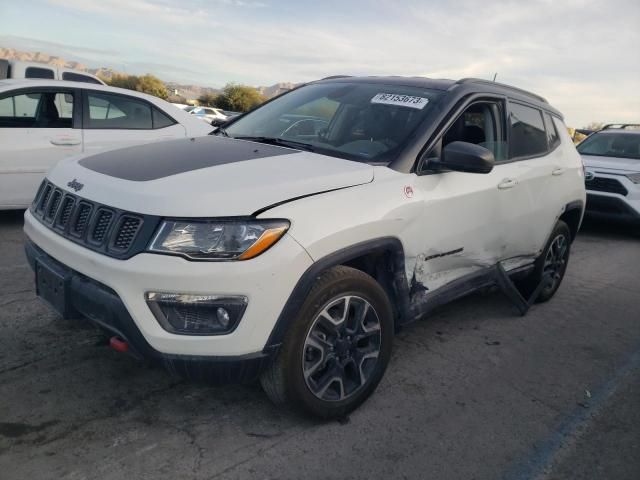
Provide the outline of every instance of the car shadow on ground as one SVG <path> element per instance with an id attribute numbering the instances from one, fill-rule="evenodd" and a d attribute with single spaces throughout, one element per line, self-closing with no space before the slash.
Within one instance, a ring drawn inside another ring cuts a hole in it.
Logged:
<path id="1" fill-rule="evenodd" d="M 22 225 L 23 221 L 24 215 L 25 210 L 0 210 L 0 224 L 8 226 L 15 225 Z"/>
<path id="2" fill-rule="evenodd" d="M 584 219 L 578 235 L 586 235 L 602 237 L 609 239 L 619 239 L 640 238 L 640 224 L 635 224 L 605 219 L 606 218 L 596 218 L 587 216 Z"/>

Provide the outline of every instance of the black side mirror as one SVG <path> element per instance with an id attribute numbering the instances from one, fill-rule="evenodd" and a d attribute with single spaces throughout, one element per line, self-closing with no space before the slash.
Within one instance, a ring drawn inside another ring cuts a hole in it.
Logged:
<path id="1" fill-rule="evenodd" d="M 225 119 L 216 118 L 211 121 L 211 125 L 215 127 L 220 127 L 226 124 L 227 120 Z"/>
<path id="2" fill-rule="evenodd" d="M 445 146 L 442 153 L 442 158 L 438 165 L 441 168 L 445 168 L 451 170 L 472 173 L 480 173 L 485 174 L 491 172 L 495 163 L 495 159 L 493 154 L 490 150 L 475 144 L 459 141 L 454 141 Z"/>

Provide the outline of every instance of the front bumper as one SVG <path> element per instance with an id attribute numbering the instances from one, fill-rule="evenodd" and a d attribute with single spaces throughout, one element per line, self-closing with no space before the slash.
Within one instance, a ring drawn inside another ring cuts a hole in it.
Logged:
<path id="1" fill-rule="evenodd" d="M 25 252 L 30 265 L 35 270 L 37 262 L 64 273 L 69 279 L 67 287 L 70 301 L 70 309 L 78 315 L 88 319 L 110 334 L 114 335 L 127 342 L 130 353 L 137 357 L 162 366 L 174 373 L 189 379 L 203 380 L 215 383 L 232 383 L 255 381 L 278 350 L 266 349 L 262 352 L 238 356 L 204 356 L 168 354 L 157 351 L 147 342 L 119 297 L 112 289 L 66 267 L 48 255 L 28 239 L 25 244 Z"/>
<path id="2" fill-rule="evenodd" d="M 112 317 L 125 318 L 124 324 L 131 325 L 127 332 L 120 332 L 128 339 L 137 332 L 140 338 L 151 350 L 139 347 L 143 356 L 151 357 L 155 356 L 232 357 L 259 356 L 267 346 L 267 341 L 285 304 L 298 280 L 312 263 L 311 258 L 295 240 L 286 235 L 265 254 L 247 261 L 229 262 L 192 262 L 180 257 L 143 253 L 126 260 L 115 259 L 90 250 L 67 240 L 43 225 L 26 211 L 24 229 L 28 238 L 40 252 L 70 271 L 81 280 L 71 282 L 90 292 L 87 296 L 115 299 L 117 308 L 110 299 L 100 304 L 98 310 L 106 312 Z M 199 294 L 242 295 L 248 297 L 248 304 L 241 322 L 234 331 L 226 335 L 210 336 L 177 335 L 164 330 L 153 315 L 145 300 L 145 293 L 150 291 Z M 115 329 L 122 329 L 122 321 L 117 321 Z M 84 315 L 95 321 L 82 306 Z"/>
<path id="3" fill-rule="evenodd" d="M 640 185 L 633 182 L 623 175 L 597 168 L 590 168 L 595 175 L 592 180 L 585 182 L 587 193 L 586 214 L 595 217 L 607 218 L 620 221 L 633 222 L 640 222 Z"/>

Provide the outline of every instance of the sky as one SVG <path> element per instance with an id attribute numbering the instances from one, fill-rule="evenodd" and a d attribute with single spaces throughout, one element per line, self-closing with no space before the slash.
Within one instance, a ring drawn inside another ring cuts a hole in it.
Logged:
<path id="1" fill-rule="evenodd" d="M 496 72 L 498 81 L 539 93 L 564 114 L 568 125 L 581 128 L 591 122 L 640 122 L 640 0 L 527 0 L 511 1 L 433 0 L 429 1 L 331 0 L 0 0 L 0 46 L 30 51 L 40 51 L 81 62 L 90 67 L 104 66 L 134 74 L 151 73 L 167 81 L 216 87 L 232 82 L 254 85 L 269 85 L 279 82 L 304 82 L 336 74 L 359 75 L 398 75 L 456 79 L 472 76 L 491 80 Z"/>

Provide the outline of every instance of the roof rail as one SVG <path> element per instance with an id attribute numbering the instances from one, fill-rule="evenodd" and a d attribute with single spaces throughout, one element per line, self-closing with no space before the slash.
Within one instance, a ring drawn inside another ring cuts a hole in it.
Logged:
<path id="1" fill-rule="evenodd" d="M 548 104 L 548 101 L 543 97 L 523 89 L 518 88 L 513 86 L 492 81 L 483 79 L 475 78 L 464 78 L 457 81 L 456 84 L 460 84 L 473 83 L 485 85 L 493 85 L 512 90 L 519 93 L 527 95 L 534 98 L 539 101 Z"/>
<path id="2" fill-rule="evenodd" d="M 344 78 L 350 78 L 353 76 L 349 75 L 334 75 L 332 76 L 328 76 L 321 79 L 322 80 L 326 80 Z"/>
<path id="3" fill-rule="evenodd" d="M 629 123 L 629 124 L 624 123 L 620 124 L 616 123 L 614 124 L 607 124 L 602 127 L 601 130 L 614 129 L 626 129 L 630 127 L 636 128 L 640 128 L 640 124 L 633 124 Z"/>

